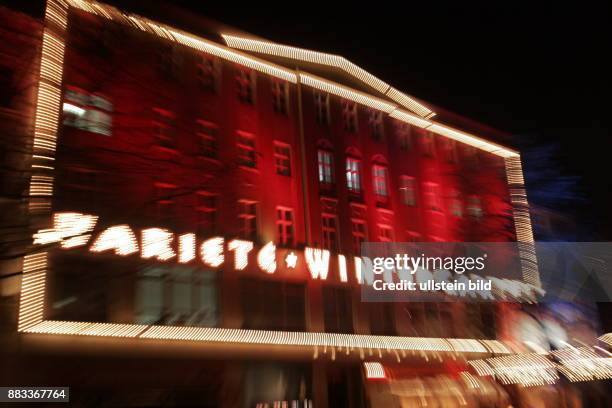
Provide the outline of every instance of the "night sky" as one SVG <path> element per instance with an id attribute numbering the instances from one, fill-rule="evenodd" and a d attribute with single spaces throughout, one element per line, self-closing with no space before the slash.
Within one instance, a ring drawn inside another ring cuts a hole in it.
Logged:
<path id="1" fill-rule="evenodd" d="M 612 194 L 610 147 L 612 143 L 608 121 L 611 105 L 607 97 L 610 90 L 610 65 L 604 56 L 610 53 L 610 6 L 604 2 L 524 2 L 450 3 L 415 2 L 398 10 L 391 2 L 376 2 L 357 6 L 356 1 L 332 10 L 330 3 L 290 2 L 282 3 L 256 2 L 244 3 L 209 1 L 194 2 L 174 1 L 177 6 L 278 42 L 342 55 L 401 90 L 451 111 L 514 135 L 515 145 L 534 146 L 556 143 L 560 148 L 547 165 L 561 176 L 579 176 L 579 188 L 574 191 L 581 199 L 558 199 L 555 208 L 575 216 L 582 240 L 612 240 L 612 212 L 609 205 Z M 111 1 L 129 10 L 134 1 Z"/>

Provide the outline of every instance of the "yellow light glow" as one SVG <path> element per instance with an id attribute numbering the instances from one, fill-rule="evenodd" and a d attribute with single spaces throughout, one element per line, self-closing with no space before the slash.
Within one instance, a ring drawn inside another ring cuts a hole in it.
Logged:
<path id="1" fill-rule="evenodd" d="M 177 256 L 171 246 L 174 240 L 174 234 L 164 229 L 158 228 L 150 228 L 142 231 L 142 244 L 141 254 L 142 258 L 147 259 L 154 258 L 161 261 L 165 261 Z"/>
<path id="2" fill-rule="evenodd" d="M 207 240 L 202 243 L 200 249 L 200 255 L 202 260 L 205 264 L 213 267 L 217 267 L 224 263 L 224 258 L 224 238 L 220 237 L 215 237 Z"/>
<path id="3" fill-rule="evenodd" d="M 248 265 L 248 254 L 253 248 L 253 242 L 249 241 L 234 239 L 228 243 L 228 249 L 234 251 L 235 257 L 235 269 L 240 270 L 245 269 Z"/>
<path id="4" fill-rule="evenodd" d="M 18 326 L 18 331 L 22 331 L 43 321 L 46 272 L 48 265 L 48 252 L 39 252 L 24 256 L 23 263 L 23 272 L 19 305 Z"/>
<path id="5" fill-rule="evenodd" d="M 61 242 L 62 248 L 67 249 L 85 245 L 90 238 L 90 233 L 94 228 L 98 218 L 97 216 L 81 214 L 82 213 L 55 213 L 53 219 L 53 228 L 41 230 L 34 234 L 34 239 L 33 244 L 38 245 L 51 244 L 49 243 Z"/>
<path id="6" fill-rule="evenodd" d="M 102 252 L 112 250 L 117 255 L 126 256 L 135 253 L 139 251 L 138 243 L 135 234 L 129 226 L 125 225 L 119 225 L 117 226 L 109 227 L 101 233 L 93 244 L 90 249 L 91 252 Z"/>
<path id="7" fill-rule="evenodd" d="M 367 380 L 368 379 L 386 379 L 386 376 L 384 368 L 380 362 L 363 362 L 364 367 Z"/>
<path id="8" fill-rule="evenodd" d="M 259 267 L 265 272 L 271 274 L 275 272 L 277 267 L 276 258 L 276 247 L 272 241 L 269 241 L 265 246 L 261 248 L 257 256 L 257 262 Z"/>
<path id="9" fill-rule="evenodd" d="M 344 255 L 337 255 L 338 260 L 338 264 L 339 276 L 341 282 L 348 282 L 346 259 Z"/>

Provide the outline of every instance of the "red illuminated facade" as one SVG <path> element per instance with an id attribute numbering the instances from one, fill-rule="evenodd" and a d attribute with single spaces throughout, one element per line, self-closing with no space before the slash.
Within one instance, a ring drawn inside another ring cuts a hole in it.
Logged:
<path id="1" fill-rule="evenodd" d="M 168 331 L 147 338 L 155 326 L 193 327 L 378 336 L 495 340 L 498 330 L 493 307 L 458 303 L 362 303 L 355 261 L 363 242 L 480 242 L 517 240 L 516 205 L 507 161 L 519 155 L 505 148 L 494 149 L 477 138 L 441 130 L 443 119 L 410 111 L 385 93 L 328 64 L 232 49 L 213 28 L 203 29 L 203 39 L 232 54 L 210 53 L 165 37 L 163 29 L 143 29 L 144 21 L 116 17 L 114 9 L 75 0 L 69 3 L 66 28 L 49 9 L 44 27 L 52 33 L 60 32 L 64 46 L 60 60 L 52 39 L 48 58 L 52 67 L 58 58 L 62 67 L 57 120 L 56 147 L 49 148 L 39 121 L 34 125 L 34 177 L 53 177 L 53 195 L 37 193 L 30 187 L 32 229 L 50 228 L 50 213 L 75 212 L 99 216 L 92 239 L 109 226 L 128 225 L 136 231 L 159 226 L 180 235 L 195 234 L 199 242 L 215 236 L 224 239 L 224 262 L 217 267 L 204 266 L 196 261 L 181 265 L 143 259 L 137 255 L 118 258 L 85 250 L 92 244 L 74 251 L 49 250 L 49 270 L 43 307 L 44 320 L 143 326 L 125 339 L 106 339 L 131 348 L 144 363 L 147 353 L 166 356 L 178 366 L 181 353 L 191 352 L 215 368 L 193 385 L 222 388 L 210 401 L 233 395 L 227 406 L 250 406 L 262 402 L 312 400 L 315 406 L 384 406 L 385 375 L 375 366 L 371 375 L 362 370 L 362 359 L 379 361 L 405 375 L 452 374 L 467 370 L 467 363 L 429 355 L 359 347 L 308 347 L 296 341 L 269 346 L 256 342 L 183 344 Z M 332 255 L 327 278 L 315 278 L 306 263 L 305 248 L 328 250 Z M 227 244 L 235 239 L 254 243 L 245 268 L 239 269 Z M 270 241 L 275 245 L 277 268 L 273 274 L 263 271 L 256 254 Z M 28 321 L 28 305 L 22 298 L 20 331 L 32 333 L 60 333 Z M 268 73 L 253 60 L 296 73 L 294 77 Z M 313 85 L 303 71 L 334 84 L 331 89 Z M 278 374 L 287 378 L 282 392 L 268 390 Z M 53 165 L 38 164 L 40 146 L 43 156 L 53 150 Z M 90 350 L 99 346 L 85 339 L 76 349 Z M 86 326 L 78 326 L 63 334 L 85 334 Z M 42 92 L 39 88 L 38 119 L 48 114 L 40 109 Z M 345 256 L 347 271 L 342 272 L 338 255 Z M 34 344 L 45 336 L 25 334 Z M 413 118 L 407 121 L 392 113 L 401 111 Z M 246 64 L 238 55 L 254 58 Z"/>

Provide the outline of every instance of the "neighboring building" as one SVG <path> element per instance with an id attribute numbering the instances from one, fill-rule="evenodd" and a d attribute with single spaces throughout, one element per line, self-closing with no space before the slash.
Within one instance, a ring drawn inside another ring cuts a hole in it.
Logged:
<path id="1" fill-rule="evenodd" d="M 24 260 L 24 287 L 31 292 L 22 294 L 19 327 L 24 347 L 39 348 L 91 365 L 97 386 L 113 389 L 119 380 L 131 389 L 156 382 L 158 389 L 145 396 L 127 393 L 103 397 L 118 405 L 158 404 L 163 401 L 210 406 L 294 406 L 291 401 L 308 401 L 316 407 L 381 406 L 417 398 L 406 390 L 456 383 L 473 407 L 483 397 L 509 402 L 509 395 L 493 381 L 479 397 L 470 391 L 467 359 L 511 352 L 498 340 L 504 310 L 513 308 L 464 303 L 360 303 L 359 271 L 355 269 L 362 242 L 446 242 L 533 241 L 518 153 L 442 124 L 428 107 L 341 58 L 236 36 L 224 37 L 211 26 L 201 30 L 211 35 L 204 39 L 91 2 L 50 0 L 47 9 L 36 117 L 33 132 L 32 174 L 28 192 L 32 233 L 52 226 L 50 214 L 68 212 L 96 215 L 67 250 L 35 248 Z M 88 388 L 94 380 L 66 371 L 60 381 Z M 96 357 L 123 362 L 129 352 L 129 363 L 121 374 Z M 193 391 L 187 402 L 166 390 L 184 387 Z M 412 383 L 415 376 L 436 377 L 430 385 Z M 329 269 L 316 262 L 320 254 L 329 254 Z M 537 273 L 524 275 L 526 282 L 538 285 Z M 427 397 L 449 402 L 457 396 L 440 395 Z M 129 233 L 147 229 L 149 234 L 132 238 Z M 392 373 L 396 382 L 375 381 Z M 39 28 L 33 20 L 16 26 Z M 68 227 L 80 230 L 84 217 Z M 161 251 L 171 239 L 173 251 Z M 74 334 L 80 337 L 34 334 Z"/>

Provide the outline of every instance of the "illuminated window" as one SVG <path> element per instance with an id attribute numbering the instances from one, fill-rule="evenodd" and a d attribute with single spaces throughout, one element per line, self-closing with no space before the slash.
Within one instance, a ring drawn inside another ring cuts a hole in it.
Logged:
<path id="1" fill-rule="evenodd" d="M 201 89 L 207 91 L 215 92 L 217 91 L 219 75 L 220 70 L 218 61 L 215 57 L 208 55 L 199 55 L 197 65 L 197 75 L 198 83 Z"/>
<path id="2" fill-rule="evenodd" d="M 164 183 L 155 183 L 154 187 L 155 189 L 155 201 L 156 215 L 157 219 L 163 222 L 173 221 L 175 217 L 175 199 L 177 195 L 177 190 L 176 185 Z"/>
<path id="3" fill-rule="evenodd" d="M 329 94 L 315 91 L 314 95 L 315 109 L 316 119 L 318 123 L 324 125 L 328 125 L 331 123 L 330 108 L 330 98 Z"/>
<path id="4" fill-rule="evenodd" d="M 274 160 L 275 170 L 277 174 L 285 176 L 291 176 L 291 149 L 289 145 L 279 142 L 274 141 Z"/>
<path id="5" fill-rule="evenodd" d="M 180 47 L 176 44 L 165 42 L 158 47 L 158 69 L 161 75 L 166 79 L 179 79 L 182 77 L 183 57 Z"/>
<path id="6" fill-rule="evenodd" d="M 482 205 L 481 198 L 475 195 L 470 195 L 468 199 L 466 210 L 469 216 L 479 220 L 484 215 Z"/>
<path id="7" fill-rule="evenodd" d="M 329 150 L 319 149 L 317 154 L 318 160 L 318 165 L 319 181 L 323 187 L 329 187 L 334 184 L 333 157 L 332 153 Z"/>
<path id="8" fill-rule="evenodd" d="M 325 286 L 323 290 L 324 320 L 325 328 L 325 332 L 330 333 L 353 333 L 352 301 L 350 289 L 341 287 L 333 287 Z"/>
<path id="9" fill-rule="evenodd" d="M 113 105 L 106 97 L 95 94 L 91 94 L 75 88 L 66 89 L 65 100 L 63 106 L 63 124 L 72 127 L 94 133 L 110 136 L 112 135 L 112 119 Z"/>
<path id="10" fill-rule="evenodd" d="M 374 165 L 372 168 L 372 176 L 374 192 L 379 200 L 382 199 L 386 199 L 388 195 L 387 178 L 387 167 L 380 165 Z"/>
<path id="11" fill-rule="evenodd" d="M 416 183 L 414 177 L 406 176 L 401 176 L 399 182 L 400 180 L 400 193 L 403 204 L 410 206 L 416 206 Z"/>
<path id="12" fill-rule="evenodd" d="M 237 139 L 238 157 L 238 161 L 239 165 L 248 167 L 253 168 L 257 168 L 257 163 L 256 140 L 255 135 L 249 133 L 243 132 L 238 132 Z"/>
<path id="13" fill-rule="evenodd" d="M 435 157 L 435 141 L 433 133 L 429 132 L 426 132 L 421 135 L 420 139 L 422 154 L 429 157 Z"/>
<path id="14" fill-rule="evenodd" d="M 355 254 L 361 254 L 361 244 L 367 241 L 367 229 L 366 222 L 362 219 L 351 219 L 352 229 L 352 236 L 353 250 Z"/>
<path id="15" fill-rule="evenodd" d="M 254 279 L 241 279 L 241 295 L 243 310 L 243 329 L 270 330 L 301 331 L 305 330 L 305 291 L 303 285 L 277 281 L 270 281 Z"/>
<path id="16" fill-rule="evenodd" d="M 406 151 L 412 149 L 412 129 L 411 125 L 406 123 L 397 121 L 396 124 L 396 131 L 397 141 L 399 146 L 401 150 Z"/>
<path id="17" fill-rule="evenodd" d="M 343 126 L 345 131 L 352 133 L 356 133 L 358 128 L 357 107 L 357 103 L 349 100 L 343 99 L 342 102 L 342 110 Z"/>
<path id="18" fill-rule="evenodd" d="M 237 70 L 236 76 L 236 80 L 238 99 L 242 102 L 246 104 L 254 104 L 255 82 L 255 72 L 248 69 L 241 68 Z"/>
<path id="19" fill-rule="evenodd" d="M 355 158 L 348 157 L 346 161 L 346 169 L 347 187 L 351 193 L 361 194 L 361 161 Z"/>
<path id="20" fill-rule="evenodd" d="M 287 81 L 285 81 L 278 79 L 272 79 L 272 87 L 273 105 L 274 111 L 281 114 L 286 115 L 288 114 L 289 89 Z"/>
<path id="21" fill-rule="evenodd" d="M 323 248 L 333 251 L 337 250 L 338 233 L 337 226 L 337 217 L 332 214 L 322 214 L 322 232 Z"/>
<path id="22" fill-rule="evenodd" d="M 423 204 L 425 209 L 433 211 L 441 212 L 443 207 L 442 206 L 439 186 L 437 183 L 427 182 L 423 184 L 423 192 L 422 190 Z"/>
<path id="23" fill-rule="evenodd" d="M 394 240 L 393 228 L 391 226 L 387 225 L 382 225 L 378 224 L 378 230 L 379 234 L 378 239 L 381 242 L 393 242 Z"/>
<path id="24" fill-rule="evenodd" d="M 216 194 L 204 191 L 198 191 L 196 195 L 197 226 L 199 235 L 210 235 L 216 233 L 218 230 L 218 195 Z"/>
<path id="25" fill-rule="evenodd" d="M 456 163 L 457 161 L 456 143 L 453 139 L 443 139 L 442 141 L 442 145 L 444 153 L 444 157 L 447 162 L 452 163 Z"/>
<path id="26" fill-rule="evenodd" d="M 456 217 L 463 217 L 463 206 L 460 192 L 455 189 L 451 191 L 449 199 L 449 210 L 450 214 Z"/>
<path id="27" fill-rule="evenodd" d="M 176 149 L 176 128 L 175 115 L 169 111 L 159 108 L 153 108 L 153 134 L 159 146 L 170 149 Z"/>
<path id="28" fill-rule="evenodd" d="M 137 274 L 135 304 L 135 323 L 180 326 L 213 327 L 218 326 L 218 294 L 216 278 L 216 274 L 210 271 L 194 270 L 192 268 L 176 266 L 171 269 L 165 267 L 153 266 L 144 268 Z"/>
<path id="29" fill-rule="evenodd" d="M 295 237 L 294 226 L 294 221 L 293 210 L 285 207 L 277 207 L 277 220 L 276 220 L 278 239 L 278 244 L 285 246 L 293 246 Z"/>
<path id="30" fill-rule="evenodd" d="M 374 139 L 379 141 L 383 139 L 384 131 L 383 112 L 374 109 L 370 109 L 368 113 L 368 123 L 373 140 Z"/>
<path id="31" fill-rule="evenodd" d="M 258 221 L 257 216 L 258 212 L 257 209 L 258 205 L 257 202 L 249 200 L 238 200 L 239 214 L 238 214 L 240 225 L 240 238 L 256 241 L 258 233 Z"/>
<path id="32" fill-rule="evenodd" d="M 216 124 L 202 120 L 198 120 L 197 123 L 198 128 L 197 133 L 197 137 L 199 138 L 200 154 L 205 157 L 212 158 L 218 158 L 218 128 Z"/>

